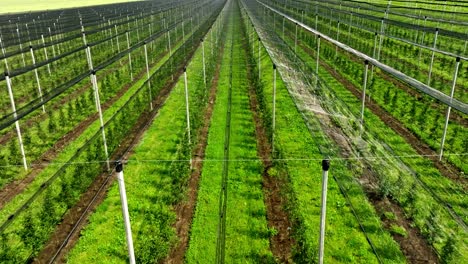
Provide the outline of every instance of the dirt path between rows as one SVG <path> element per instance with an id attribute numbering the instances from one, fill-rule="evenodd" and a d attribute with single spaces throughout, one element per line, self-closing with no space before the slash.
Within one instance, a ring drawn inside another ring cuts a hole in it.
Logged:
<path id="1" fill-rule="evenodd" d="M 221 47 L 217 60 L 215 72 L 209 91 L 209 96 L 208 105 L 204 113 L 203 124 L 197 135 L 198 143 L 193 152 L 194 158 L 192 164 L 192 171 L 188 182 L 186 198 L 185 200 L 180 202 L 175 206 L 176 218 L 176 223 L 174 224 L 179 242 L 173 247 L 168 256 L 164 261 L 164 263 L 183 263 L 189 240 L 189 232 L 191 227 L 194 211 L 196 204 L 200 178 L 202 173 L 203 165 L 203 160 L 205 156 L 205 149 L 206 149 L 211 119 L 216 99 L 217 88 L 219 79 L 220 69 L 221 62 L 224 50 L 224 42 Z"/>
<path id="2" fill-rule="evenodd" d="M 64 148 L 79 137 L 98 117 L 98 113 L 95 113 L 84 120 L 62 137 L 48 150 L 41 155 L 31 166 L 32 171 L 24 178 L 16 180 L 4 186 L 0 192 L 0 210 L 17 195 L 23 191 L 36 177 L 43 169 L 47 167 L 47 163 L 55 159 Z M 101 106 L 103 112 L 109 108 L 122 96 L 127 92 L 130 87 L 146 73 L 146 70 L 143 70 L 134 78 L 134 82 L 127 83 L 117 94 Z M 84 87 L 79 90 L 90 88 L 90 83 Z M 44 120 L 45 118 L 47 115 L 44 115 Z M 161 56 L 165 56 L 165 52 L 164 54 Z"/>
<path id="3" fill-rule="evenodd" d="M 54 263 L 66 263 L 65 257 L 78 241 L 82 228 L 86 226 L 88 218 L 105 198 L 107 194 L 108 189 L 114 180 L 113 174 L 105 172 L 99 175 L 86 192 L 82 194 L 78 203 L 70 209 L 64 216 L 62 221 L 56 228 L 50 239 L 42 250 L 38 257 L 34 258 L 34 263 L 48 263 L 57 252 L 57 257 Z M 133 149 L 139 141 L 148 127 L 150 126 L 154 118 L 158 113 L 177 81 L 179 76 L 184 72 L 180 66 L 172 81 L 162 88 L 159 94 L 153 101 L 153 113 L 146 112 L 142 114 L 133 128 L 122 142 L 114 155 L 109 159 L 113 160 L 120 159 L 125 160 L 131 156 Z M 123 152 L 125 156 L 121 156 Z M 135 79 L 140 79 L 140 76 Z M 191 54 L 187 56 L 190 58 Z M 62 242 L 64 244 L 62 249 Z"/>

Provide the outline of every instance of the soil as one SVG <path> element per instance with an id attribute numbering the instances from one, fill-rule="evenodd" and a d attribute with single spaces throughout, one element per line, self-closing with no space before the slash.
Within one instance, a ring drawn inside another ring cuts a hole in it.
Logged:
<path id="1" fill-rule="evenodd" d="M 208 105 L 204 113 L 204 121 L 202 126 L 197 135 L 198 143 L 194 150 L 194 158 L 192 164 L 192 171 L 187 188 L 187 196 L 185 200 L 178 203 L 175 207 L 177 219 L 174 225 L 179 241 L 172 249 L 169 255 L 164 261 L 164 263 L 183 263 L 189 240 L 189 233 L 192 222 L 195 207 L 197 198 L 199 183 L 203 167 L 203 160 L 205 156 L 205 151 L 207 144 L 209 130 L 213 111 L 216 99 L 217 88 L 219 77 L 221 61 L 224 48 L 224 44 L 220 50 L 216 68 L 212 83 L 209 92 L 209 98 Z"/>
<path id="2" fill-rule="evenodd" d="M 105 198 L 109 187 L 112 183 L 114 179 L 112 174 L 105 172 L 98 176 L 85 193 L 82 194 L 78 203 L 65 214 L 60 224 L 56 228 L 50 239 L 42 250 L 38 257 L 34 258 L 34 263 L 48 263 L 56 253 L 57 257 L 53 263 L 66 263 L 64 258 L 77 242 L 79 238 L 81 229 L 87 224 L 88 217 L 93 213 L 95 209 Z M 147 112 L 142 114 L 135 125 L 132 130 L 120 145 L 110 160 L 115 160 L 119 159 L 124 160 L 131 156 L 133 147 L 137 144 L 165 101 L 169 95 L 178 78 L 175 78 L 162 88 L 160 92 L 153 102 L 153 112 L 149 113 Z M 180 66 L 175 76 L 179 76 L 184 72 Z M 146 72 L 142 72 L 135 80 L 137 80 Z"/>

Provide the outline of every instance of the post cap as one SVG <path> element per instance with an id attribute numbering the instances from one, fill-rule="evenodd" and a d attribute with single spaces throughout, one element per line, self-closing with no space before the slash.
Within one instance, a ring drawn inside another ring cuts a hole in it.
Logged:
<path id="1" fill-rule="evenodd" d="M 273 64 L 273 69 L 276 69 L 276 64 Z"/>
<path id="2" fill-rule="evenodd" d="M 199 40 L 202 42 L 205 40 L 202 38 Z"/>
<path id="3" fill-rule="evenodd" d="M 8 77 L 9 76 L 9 72 L 7 71 L 4 72 L 5 77 Z"/>
<path id="4" fill-rule="evenodd" d="M 364 61 L 365 65 L 368 65 L 370 63 L 368 62 L 370 61 L 366 60 Z"/>
<path id="5" fill-rule="evenodd" d="M 379 35 L 377 34 L 379 33 L 375 32 L 375 36 Z"/>
<path id="6" fill-rule="evenodd" d="M 322 36 L 318 35 L 317 34 L 317 38 L 320 38 Z"/>
<path id="7" fill-rule="evenodd" d="M 460 62 L 461 58 L 460 57 L 456 57 L 456 62 Z"/>
<path id="8" fill-rule="evenodd" d="M 322 167 L 323 171 L 328 171 L 330 167 L 330 160 L 326 159 L 322 160 Z"/>
<path id="9" fill-rule="evenodd" d="M 96 71 L 93 69 L 92 71 L 91 69 L 91 74 L 94 75 L 96 75 Z"/>
<path id="10" fill-rule="evenodd" d="M 116 172 L 118 172 L 118 173 L 123 171 L 123 165 L 121 161 L 119 160 L 115 162 L 116 166 Z"/>
<path id="11" fill-rule="evenodd" d="M 33 46 L 31 45 L 28 47 L 31 49 L 33 49 Z"/>
<path id="12" fill-rule="evenodd" d="M 185 73 L 186 71 L 186 67 L 185 65 L 183 69 L 184 71 Z"/>
<path id="13" fill-rule="evenodd" d="M 436 32 L 439 31 L 439 28 L 436 28 L 435 30 Z"/>

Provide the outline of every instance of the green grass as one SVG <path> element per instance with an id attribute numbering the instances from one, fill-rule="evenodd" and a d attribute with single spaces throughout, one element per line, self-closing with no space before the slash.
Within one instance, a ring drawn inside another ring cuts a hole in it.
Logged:
<path id="1" fill-rule="evenodd" d="M 270 251 L 268 238 L 272 231 L 268 229 L 266 219 L 266 211 L 264 203 L 262 188 L 261 162 L 247 162 L 233 161 L 229 163 L 227 182 L 226 239 L 226 263 L 248 263 L 273 262 L 273 257 Z M 232 65 L 232 95 L 230 152 L 229 159 L 233 160 L 244 159 L 257 159 L 257 152 L 253 116 L 249 109 L 248 87 L 245 63 L 245 52 L 242 48 L 240 40 L 240 30 L 238 10 L 236 6 L 234 11 L 229 13 L 234 21 L 229 24 L 227 31 L 228 38 L 225 45 L 215 105 L 208 140 L 205 159 L 223 159 L 223 151 L 225 140 L 225 132 L 227 119 L 226 114 L 228 102 L 230 65 Z M 205 162 L 200 182 L 196 209 L 192 226 L 189 246 L 186 257 L 187 263 L 214 263 L 216 258 L 216 247 L 218 236 L 217 232 L 219 219 L 219 199 L 223 167 L 223 162 Z M 231 58 L 231 45 L 234 50 Z M 235 35 L 230 37 L 233 29 Z"/>
<path id="2" fill-rule="evenodd" d="M 0 11 L 0 14 L 5 13 L 16 13 L 29 11 L 50 10 L 54 9 L 71 8 L 78 7 L 99 5 L 117 3 L 122 3 L 136 1 L 138 0 L 76 0 L 72 1 L 54 0 L 2 0 L 2 7 Z"/>

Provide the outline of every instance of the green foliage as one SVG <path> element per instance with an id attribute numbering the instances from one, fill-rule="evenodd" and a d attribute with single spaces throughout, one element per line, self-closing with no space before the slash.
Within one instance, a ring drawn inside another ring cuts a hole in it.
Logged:
<path id="1" fill-rule="evenodd" d="M 402 236 L 406 238 L 408 236 L 407 232 L 405 228 L 400 226 L 396 224 L 392 224 L 390 228 L 390 232 L 393 234 L 396 234 Z"/>

